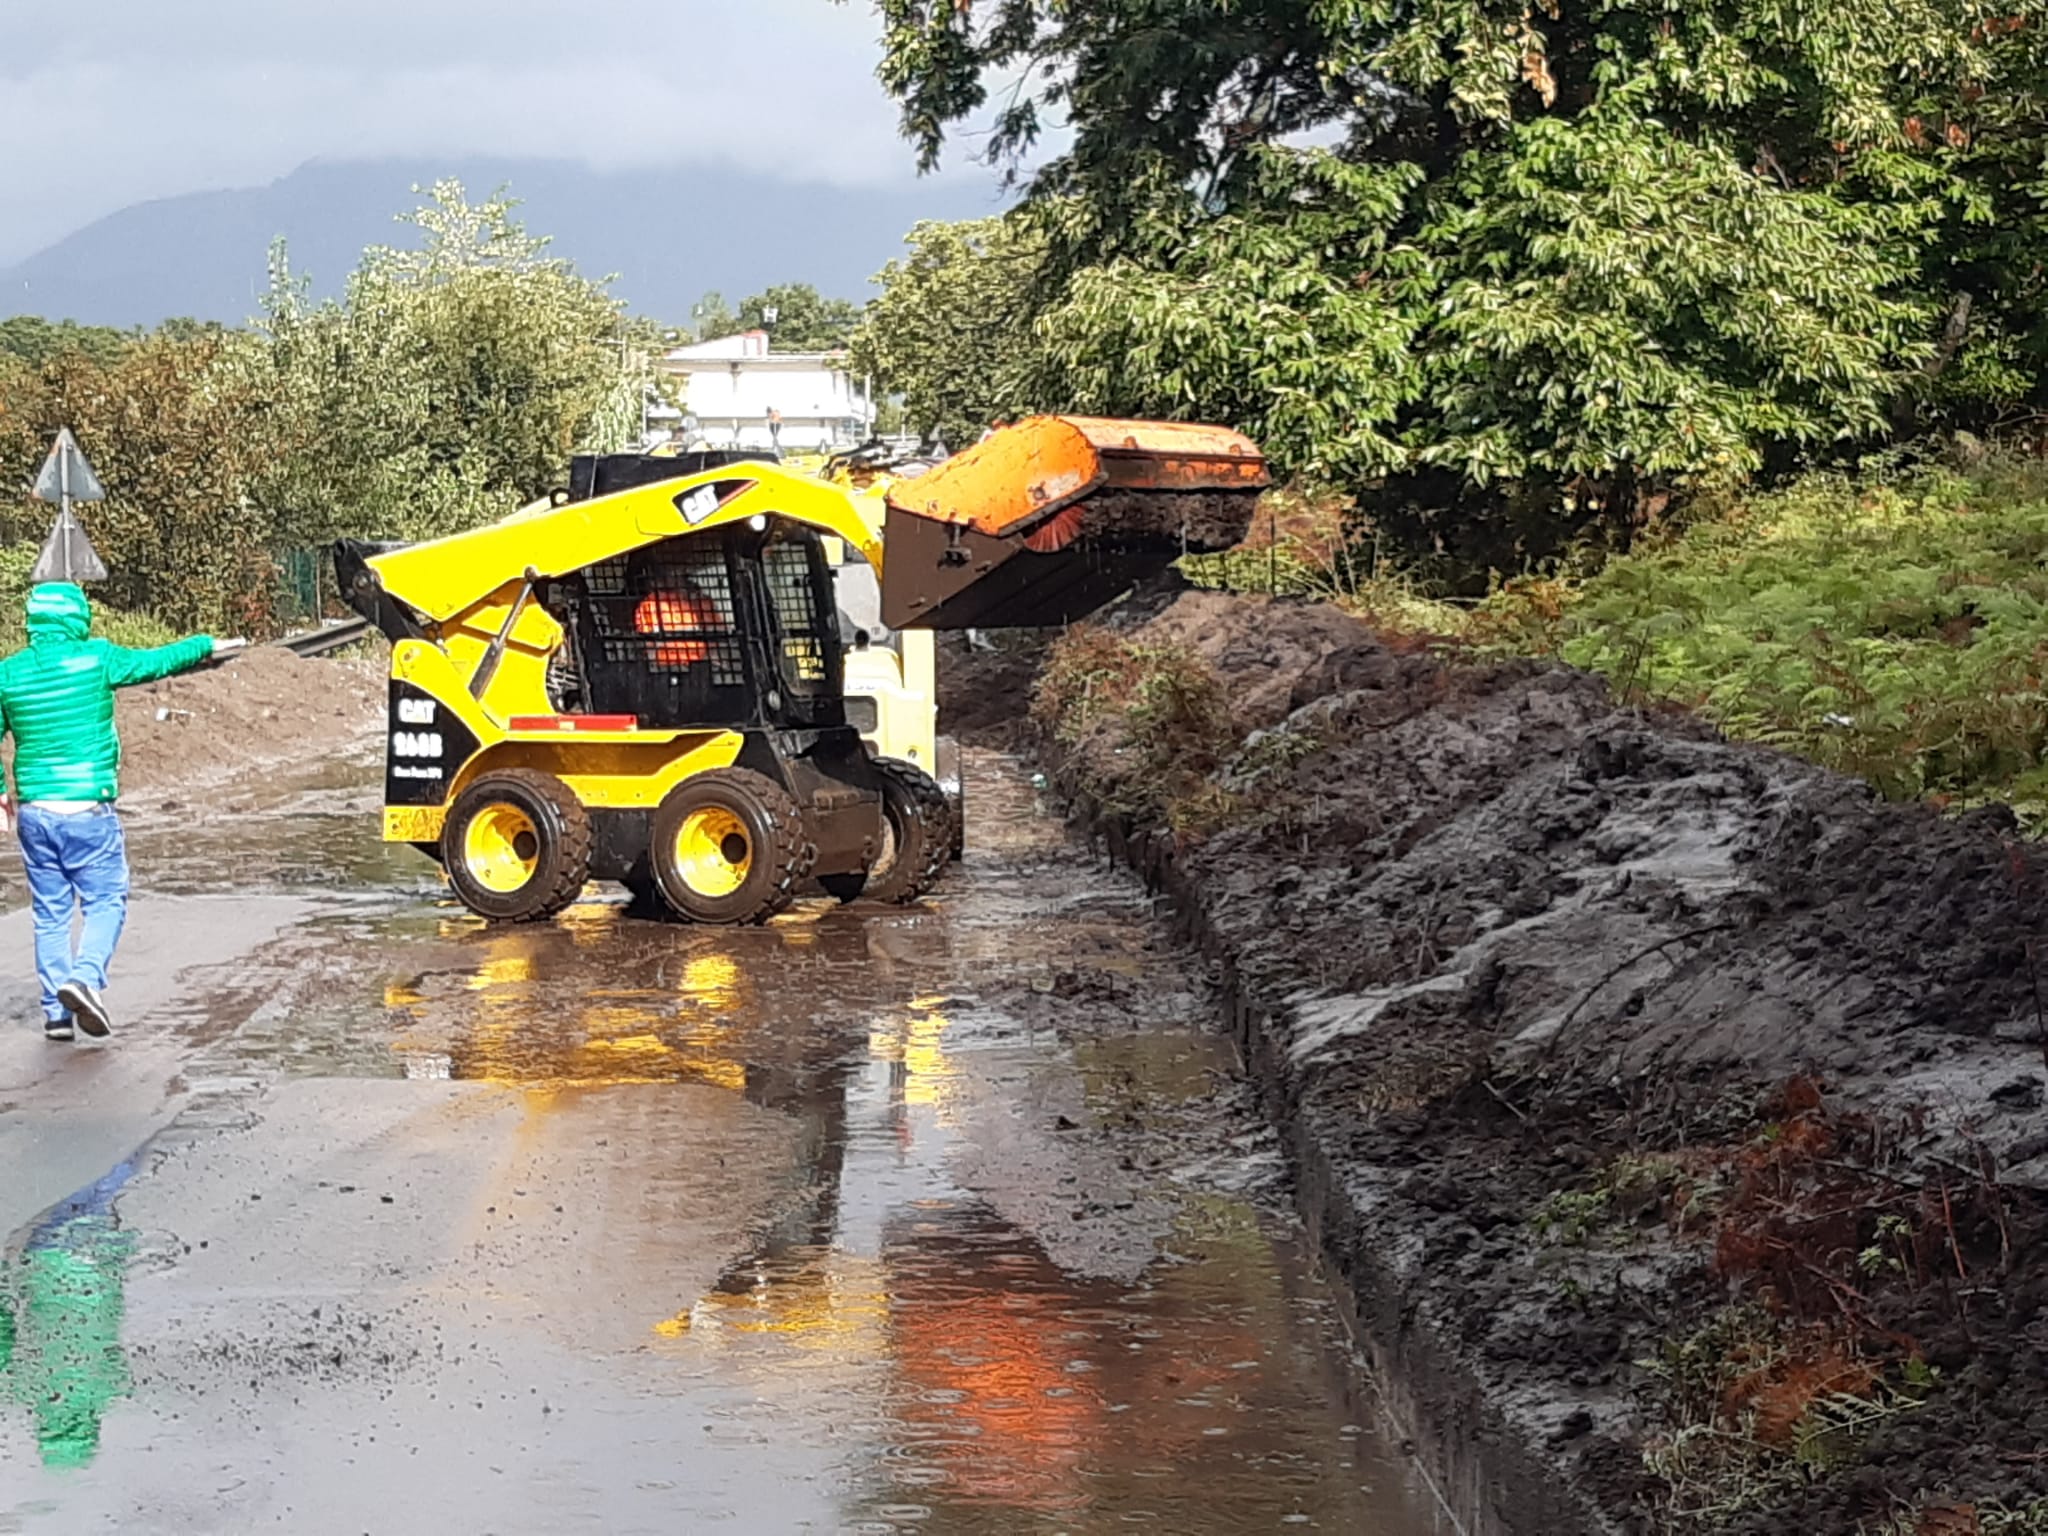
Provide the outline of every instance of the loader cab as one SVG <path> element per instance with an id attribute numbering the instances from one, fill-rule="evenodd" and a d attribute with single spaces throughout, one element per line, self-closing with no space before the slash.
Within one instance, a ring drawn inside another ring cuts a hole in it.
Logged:
<path id="1" fill-rule="evenodd" d="M 710 726 L 808 731 L 842 730 L 848 725 L 839 686 L 844 653 L 833 604 L 832 579 L 819 534 L 794 522 L 769 517 L 719 530 L 671 538 L 551 580 L 538 596 L 565 629 L 580 714 L 632 716 L 644 730 Z"/>

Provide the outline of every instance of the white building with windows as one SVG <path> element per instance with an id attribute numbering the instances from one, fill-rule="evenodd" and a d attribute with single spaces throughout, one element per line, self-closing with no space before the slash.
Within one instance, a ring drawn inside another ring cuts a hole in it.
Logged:
<path id="1" fill-rule="evenodd" d="M 663 358 L 663 368 L 682 382 L 684 412 L 696 425 L 686 433 L 693 445 L 806 452 L 850 446 L 864 439 L 873 416 L 865 393 L 844 367 L 844 354 L 771 353 L 767 333 L 758 330 L 674 349 Z"/>

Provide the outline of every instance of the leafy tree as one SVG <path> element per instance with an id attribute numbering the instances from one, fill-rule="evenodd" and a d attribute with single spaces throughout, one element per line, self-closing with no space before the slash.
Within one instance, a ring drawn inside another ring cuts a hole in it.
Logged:
<path id="1" fill-rule="evenodd" d="M 246 335 L 216 330 L 184 337 L 159 333 L 130 342 L 105 361 L 78 349 L 61 351 L 39 366 L 0 370 L 0 455 L 8 494 L 0 506 L 0 544 L 18 552 L 32 551 L 47 534 L 52 509 L 26 496 L 58 427 L 69 426 L 78 437 L 109 495 L 78 512 L 110 572 L 103 599 L 115 607 L 151 613 L 176 627 L 242 632 L 266 627 L 276 583 L 277 526 L 254 492 L 268 464 L 269 381 L 259 344 Z"/>
<path id="2" fill-rule="evenodd" d="M 22 315 L 0 320 L 0 353 L 38 365 L 69 352 L 81 353 L 102 364 L 112 363 L 136 341 L 141 333 L 108 327 L 83 325 L 67 320 L 54 322 L 35 316 Z"/>
<path id="3" fill-rule="evenodd" d="M 691 333 L 696 341 L 712 340 L 735 334 L 743 329 L 738 316 L 727 303 L 720 292 L 715 290 L 706 292 L 693 308 Z"/>
<path id="4" fill-rule="evenodd" d="M 1028 293 L 1044 258 L 1044 238 L 1031 220 L 1013 216 L 962 223 L 919 222 L 907 237 L 908 254 L 889 263 L 875 280 L 882 290 L 850 340 L 852 368 L 873 377 L 879 392 L 902 396 L 902 425 L 910 431 L 957 446 L 974 440 L 991 422 L 1018 414 L 1030 396 L 1026 378 L 1036 343 L 1030 331 Z"/>
<path id="5" fill-rule="evenodd" d="M 737 330 L 768 330 L 771 352 L 821 353 L 845 349 L 860 319 L 861 307 L 848 300 L 823 298 L 811 284 L 772 285 L 762 293 L 748 297 L 740 306 Z M 772 323 L 765 317 L 770 308 L 776 312 Z"/>
<path id="6" fill-rule="evenodd" d="M 628 325 L 605 283 L 583 278 L 512 219 L 512 203 L 501 195 L 471 206 L 457 183 L 442 182 L 407 219 L 424 237 L 418 248 L 373 247 L 348 280 L 342 300 L 313 306 L 278 253 L 264 327 L 276 385 L 278 461 L 262 492 L 305 539 L 349 532 L 426 536 L 453 531 L 502 514 L 562 483 L 572 451 L 623 446 L 651 372 L 649 341 Z"/>
<path id="7" fill-rule="evenodd" d="M 1470 563 L 1520 557 L 1593 515 L 1627 522 L 1695 478 L 1773 469 L 1871 440 L 1920 414 L 1970 422 L 2042 400 L 2043 315 L 2037 257 L 2044 207 L 2041 28 L 1970 0 L 1624 0 L 1591 9 L 1493 0 L 987 0 L 981 5 L 885 0 L 884 80 L 927 167 L 1000 75 L 1024 81 L 998 108 L 990 152 L 1015 167 L 1052 111 L 1072 126 L 1072 146 L 1031 181 L 1048 253 L 1030 300 L 1041 342 L 1026 390 L 1039 404 L 1227 419 L 1265 438 L 1283 469 L 1379 488 L 1378 515 L 1419 544 L 1448 543 Z"/>

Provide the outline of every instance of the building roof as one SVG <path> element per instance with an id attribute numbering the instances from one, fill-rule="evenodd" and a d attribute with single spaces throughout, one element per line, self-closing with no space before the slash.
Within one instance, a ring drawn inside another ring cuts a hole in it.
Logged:
<path id="1" fill-rule="evenodd" d="M 818 353 L 775 353 L 770 351 L 768 332 L 755 330 L 675 348 L 664 354 L 664 364 L 677 372 L 744 362 L 750 366 L 780 369 L 814 369 L 835 367 L 844 361 L 844 352 Z"/>

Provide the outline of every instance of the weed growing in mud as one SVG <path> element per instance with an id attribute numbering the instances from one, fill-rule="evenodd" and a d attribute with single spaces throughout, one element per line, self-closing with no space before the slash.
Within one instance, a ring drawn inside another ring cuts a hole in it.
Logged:
<path id="1" fill-rule="evenodd" d="M 1648 1218 L 1661 1217 L 1682 1228 L 1700 1208 L 1700 1192 L 1684 1164 L 1674 1157 L 1630 1155 L 1618 1157 L 1604 1167 L 1594 1185 L 1588 1189 L 1552 1192 L 1531 1216 L 1531 1226 L 1540 1241 L 1560 1246 L 1588 1246 L 1596 1240 L 1622 1242 Z"/>
<path id="2" fill-rule="evenodd" d="M 1531 1218 L 1530 1225 L 1541 1241 L 1567 1246 L 1585 1246 L 1608 1222 L 1608 1204 L 1604 1189 L 1585 1191 L 1556 1191 L 1546 1199 Z"/>
<path id="3" fill-rule="evenodd" d="M 1933 1372 L 1915 1361 L 1890 1371 L 1851 1354 L 1835 1329 L 1789 1324 L 1759 1303 L 1725 1307 L 1692 1333 L 1667 1343 L 1657 1356 L 1638 1363 L 1663 1389 L 1668 1429 L 1643 1447 L 1644 1465 L 1665 1484 L 1660 1516 L 1667 1531 L 1701 1531 L 1784 1498 L 1802 1486 L 1856 1460 L 1867 1437 L 1883 1421 L 1920 1407 L 1933 1383 Z"/>
<path id="4" fill-rule="evenodd" d="M 1859 1529 L 1862 1536 L 2048 1536 L 2048 1498 L 2016 1506 L 1995 1500 L 1925 1504 L 1915 1510 L 1864 1524 Z"/>
<path id="5" fill-rule="evenodd" d="M 1912 1254 L 1911 1245 L 1912 1225 L 1905 1217 L 1889 1212 L 1878 1217 L 1876 1239 L 1858 1254 L 1857 1269 L 1866 1276 L 1876 1276 L 1888 1273 L 1902 1275 L 1906 1273 Z"/>
<path id="6" fill-rule="evenodd" d="M 1032 699 L 1032 720 L 1069 751 L 1088 791 L 1111 813 L 1159 815 L 1179 835 L 1196 835 L 1226 821 L 1236 809 L 1236 801 L 1214 778 L 1239 738 L 1220 679 L 1201 658 L 1185 648 L 1146 642 L 1098 628 L 1084 627 L 1070 631 L 1051 647 Z"/>

